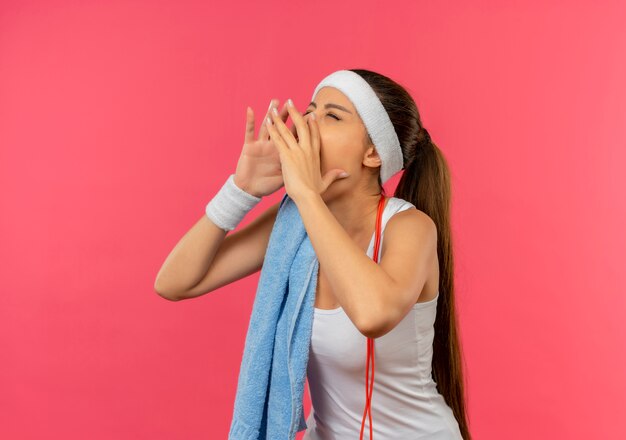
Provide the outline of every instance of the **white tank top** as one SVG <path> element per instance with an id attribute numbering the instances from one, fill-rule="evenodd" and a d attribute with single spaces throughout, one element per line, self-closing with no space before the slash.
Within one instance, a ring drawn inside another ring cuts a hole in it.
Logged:
<path id="1" fill-rule="evenodd" d="M 371 408 L 373 440 L 421 439 L 436 440 L 462 440 L 458 425 L 451 409 L 437 390 L 431 375 L 432 347 L 438 295 L 432 300 L 415 304 L 402 321 L 390 332 L 374 340 L 375 369 Z M 340 306 L 335 309 L 314 309 L 313 325 L 307 370 L 307 381 L 312 403 L 312 408 L 307 419 L 307 429 L 302 440 L 334 440 L 359 439 L 366 399 L 365 377 L 367 352 L 367 338 L 359 332 Z M 382 216 L 381 247 L 386 223 L 393 214 L 415 206 L 409 202 L 392 196 L 387 202 Z M 363 438 L 369 440 L 369 414 L 366 415 Z M 375 235 L 372 237 L 366 254 L 372 259 Z M 372 374 L 370 365 L 369 381 Z"/>

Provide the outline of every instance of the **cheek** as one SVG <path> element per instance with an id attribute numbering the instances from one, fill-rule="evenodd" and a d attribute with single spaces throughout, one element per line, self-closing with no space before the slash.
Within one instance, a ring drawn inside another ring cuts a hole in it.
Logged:
<path id="1" fill-rule="evenodd" d="M 320 125 L 320 164 L 323 171 L 334 168 L 352 169 L 360 162 L 361 158 L 360 147 L 355 143 L 355 139 L 359 139 L 359 134 L 349 129 L 329 126 L 325 127 Z"/>
<path id="2" fill-rule="evenodd" d="M 355 155 L 354 146 L 328 139 L 326 141 L 322 136 L 320 148 L 320 163 L 323 170 L 335 168 L 344 168 L 352 167 L 353 165 L 358 159 Z"/>

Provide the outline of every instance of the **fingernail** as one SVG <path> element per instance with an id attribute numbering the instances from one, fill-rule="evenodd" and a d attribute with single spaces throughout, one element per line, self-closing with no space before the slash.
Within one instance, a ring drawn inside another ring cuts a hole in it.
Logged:
<path id="1" fill-rule="evenodd" d="M 293 102 L 290 97 L 287 101 L 288 105 L 291 107 L 293 107 Z"/>
<path id="2" fill-rule="evenodd" d="M 266 124 L 268 125 L 272 125 L 273 123 L 273 122 L 270 117 L 267 117 L 266 120 Z"/>
<path id="3" fill-rule="evenodd" d="M 350 175 L 346 172 L 341 172 L 343 173 L 339 174 L 339 177 L 344 178 L 349 176 Z"/>
<path id="4" fill-rule="evenodd" d="M 268 107 L 268 111 L 272 108 L 273 102 L 273 100 L 271 100 L 269 105 Z"/>
<path id="5" fill-rule="evenodd" d="M 312 119 L 316 119 L 315 113 L 311 112 L 310 114 L 310 118 Z"/>
<path id="6" fill-rule="evenodd" d="M 272 107 L 272 112 L 276 115 L 278 115 L 278 111 L 276 107 Z"/>

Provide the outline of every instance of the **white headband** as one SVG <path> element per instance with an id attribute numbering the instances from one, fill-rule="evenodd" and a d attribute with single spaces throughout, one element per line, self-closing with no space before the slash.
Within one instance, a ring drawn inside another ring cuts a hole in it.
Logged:
<path id="1" fill-rule="evenodd" d="M 381 159 L 381 166 L 380 177 L 383 184 L 403 168 L 403 157 L 400 143 L 392 123 L 381 102 L 372 88 L 360 75 L 349 70 L 340 70 L 332 73 L 323 79 L 316 87 L 311 101 L 313 101 L 318 91 L 323 87 L 333 87 L 339 90 L 348 97 L 356 109 L 364 124 Z"/>

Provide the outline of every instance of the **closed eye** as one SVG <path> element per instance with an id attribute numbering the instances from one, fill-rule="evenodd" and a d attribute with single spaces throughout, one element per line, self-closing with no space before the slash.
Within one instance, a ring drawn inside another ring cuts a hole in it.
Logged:
<path id="1" fill-rule="evenodd" d="M 337 120 L 341 120 L 341 119 L 332 113 L 331 114 L 330 112 L 326 114 L 326 116 L 330 116 L 336 119 Z M 309 111 L 306 112 L 302 115 L 305 116 L 309 113 L 311 112 Z"/>

